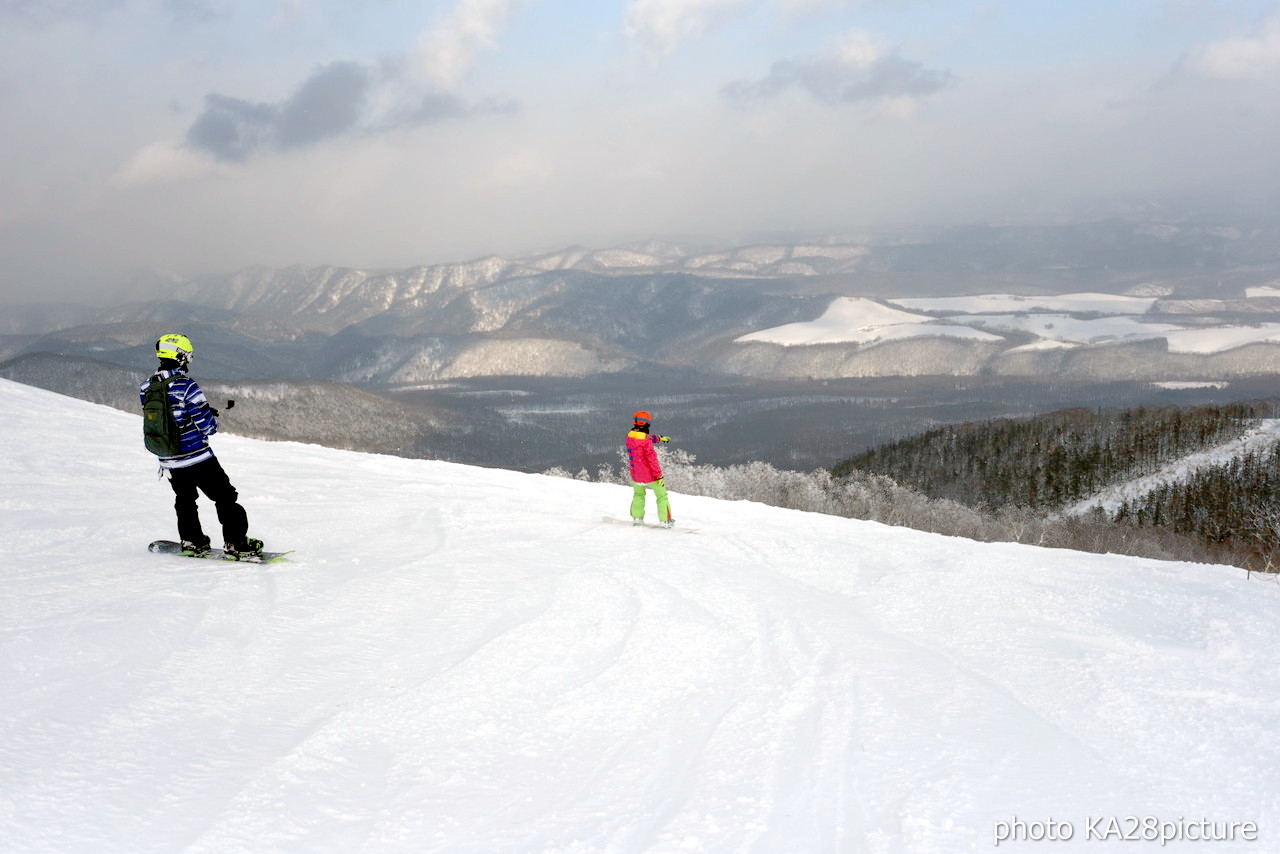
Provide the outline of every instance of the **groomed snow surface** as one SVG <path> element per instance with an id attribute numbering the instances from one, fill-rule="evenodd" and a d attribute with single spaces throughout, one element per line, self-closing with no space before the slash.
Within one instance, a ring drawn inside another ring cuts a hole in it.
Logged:
<path id="1" fill-rule="evenodd" d="M 624 515 L 631 493 L 620 487 L 218 435 L 214 445 L 268 548 L 297 548 L 294 562 L 258 568 L 147 554 L 146 542 L 173 534 L 171 494 L 139 440 L 139 418 L 0 380 L 0 686 L 0 851 L 11 852 L 445 852 L 449 854 L 689 852 L 957 852 L 994 850 L 997 822 L 1071 822 L 1071 842 L 1003 844 L 997 850 L 1280 851 L 1280 586 L 1234 569 L 973 542 L 759 505 L 683 497 L 671 482 L 678 521 L 701 529 L 698 537 L 601 523 L 602 514 Z M 1258 841 L 1145 843 L 1087 838 L 1087 822 L 1130 816 L 1172 822 L 1256 822 Z"/>

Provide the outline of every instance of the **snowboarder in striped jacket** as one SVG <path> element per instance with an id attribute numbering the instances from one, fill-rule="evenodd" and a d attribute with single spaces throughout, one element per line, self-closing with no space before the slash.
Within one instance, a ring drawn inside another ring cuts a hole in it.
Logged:
<path id="1" fill-rule="evenodd" d="M 648 489 L 655 493 L 659 521 L 662 526 L 668 528 L 674 527 L 674 522 L 660 464 L 656 451 L 656 444 L 669 442 L 669 438 L 650 432 L 653 415 L 643 409 L 633 414 L 633 429 L 627 434 L 626 444 L 633 490 L 630 514 L 635 525 L 643 525 Z"/>
<path id="2" fill-rule="evenodd" d="M 165 390 L 172 433 L 168 447 L 158 451 L 150 442 L 147 446 L 160 455 L 159 464 L 174 491 L 178 530 L 184 554 L 198 555 L 208 551 L 212 545 L 201 525 L 197 504 L 198 492 L 202 492 L 214 502 L 224 538 L 224 550 L 233 557 L 252 556 L 262 552 L 263 541 L 247 537 L 248 522 L 246 512 L 238 502 L 238 494 L 209 445 L 207 438 L 217 432 L 217 411 L 211 407 L 199 385 L 186 374 L 195 351 L 187 335 L 172 333 L 163 335 L 156 341 L 156 354 L 160 361 L 159 369 L 140 385 L 139 392 L 145 412 L 148 396 L 159 385 Z"/>

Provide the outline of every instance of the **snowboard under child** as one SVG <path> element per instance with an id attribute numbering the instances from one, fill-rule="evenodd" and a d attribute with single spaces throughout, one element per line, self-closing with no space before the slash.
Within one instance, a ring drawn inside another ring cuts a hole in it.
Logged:
<path id="1" fill-rule="evenodd" d="M 211 541 L 202 529 L 197 506 L 198 492 L 202 492 L 214 502 L 224 538 L 224 551 L 230 559 L 251 558 L 261 555 L 264 542 L 247 536 L 247 514 L 238 502 L 238 494 L 208 444 L 208 437 L 217 432 L 217 410 L 211 408 L 200 386 L 185 374 L 195 351 L 188 337 L 180 334 L 165 334 L 156 341 L 156 354 L 160 361 L 160 368 L 140 386 L 140 399 L 145 407 L 148 395 L 156 383 L 163 384 L 176 436 L 172 437 L 173 446 L 162 451 L 147 445 L 159 455 L 159 465 L 168 475 L 175 497 L 178 531 L 183 554 L 202 555 L 211 549 Z"/>
<path id="2" fill-rule="evenodd" d="M 673 528 L 675 523 L 656 450 L 656 444 L 668 442 L 670 438 L 650 433 L 653 415 L 643 410 L 635 413 L 633 417 L 633 428 L 627 435 L 626 444 L 633 490 L 633 497 L 630 510 L 630 515 L 635 525 L 643 525 L 647 500 L 647 490 L 652 490 L 655 496 L 659 522 L 663 527 Z"/>

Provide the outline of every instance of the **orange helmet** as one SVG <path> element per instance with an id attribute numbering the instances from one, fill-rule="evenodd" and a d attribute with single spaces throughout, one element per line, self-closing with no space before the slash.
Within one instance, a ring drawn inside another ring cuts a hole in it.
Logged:
<path id="1" fill-rule="evenodd" d="M 648 425 L 651 424 L 653 416 L 649 412 L 641 410 L 634 413 L 633 418 L 635 423 Z"/>

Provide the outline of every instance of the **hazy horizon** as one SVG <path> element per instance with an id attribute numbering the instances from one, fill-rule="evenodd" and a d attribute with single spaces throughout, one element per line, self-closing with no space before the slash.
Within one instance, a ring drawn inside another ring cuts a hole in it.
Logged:
<path id="1" fill-rule="evenodd" d="M 1068 216 L 1092 207 L 1209 198 L 1220 206 L 1279 212 L 1280 1 L 1141 0 L 1133 3 L 951 3 L 926 0 L 615 0 L 553 4 L 529 0 L 358 3 L 353 0 L 83 0 L 3 0 L 0 4 L 0 102 L 9 117 L 0 128 L 0 305 L 30 298 L 85 299 L 130 269 L 153 267 L 188 275 L 229 272 L 253 264 L 398 268 L 581 244 L 597 248 L 657 236 L 834 233 L 890 227 Z"/>

